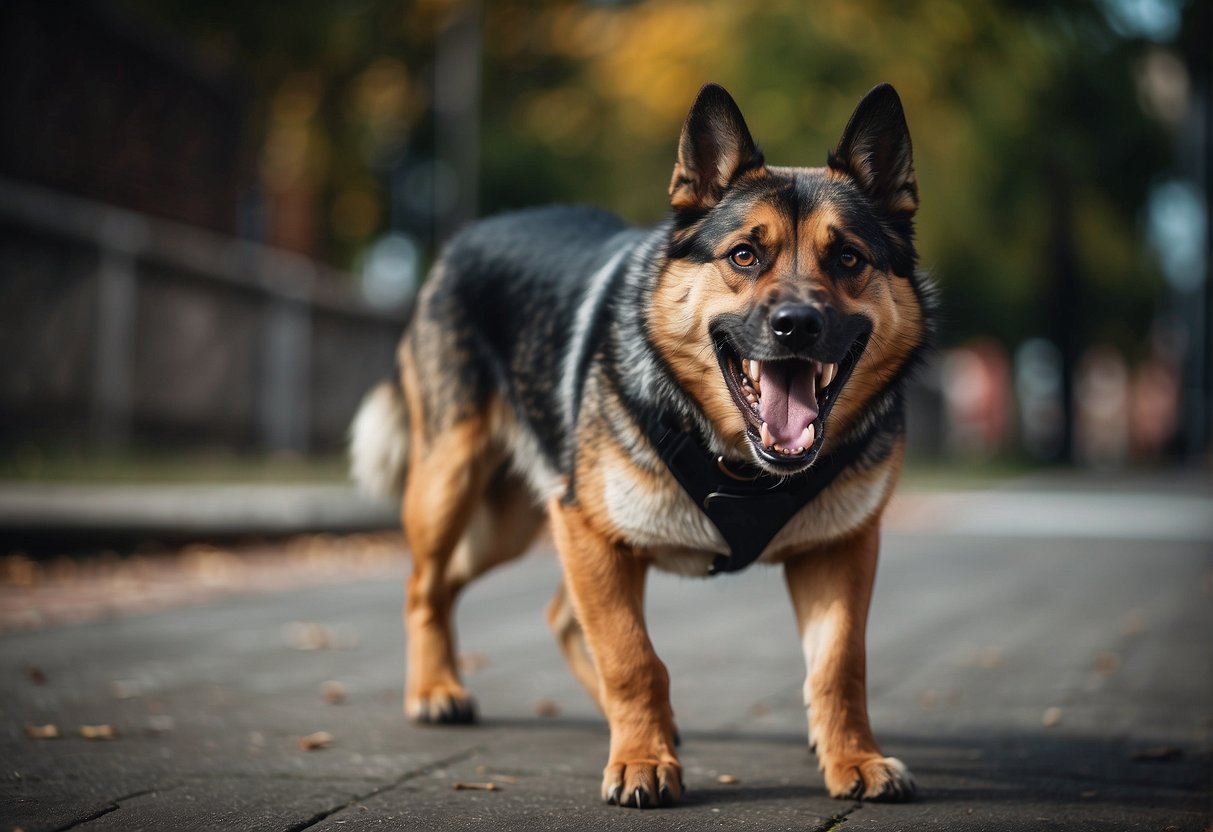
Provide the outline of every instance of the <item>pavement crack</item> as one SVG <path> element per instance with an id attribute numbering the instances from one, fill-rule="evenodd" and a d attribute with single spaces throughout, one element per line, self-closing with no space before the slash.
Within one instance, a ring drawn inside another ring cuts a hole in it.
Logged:
<path id="1" fill-rule="evenodd" d="M 52 832 L 61 832 L 76 828 L 120 809 L 123 802 L 139 797 L 166 790 L 161 787 L 138 790 L 115 798 L 108 804 L 85 816 L 55 828 Z"/>
<path id="2" fill-rule="evenodd" d="M 833 815 L 829 818 L 821 825 L 814 828 L 811 832 L 835 832 L 841 828 L 849 819 L 850 815 L 862 807 L 862 803 L 856 802 L 846 809 Z"/>
<path id="3" fill-rule="evenodd" d="M 477 747 L 435 761 L 427 765 L 403 773 L 391 781 L 354 796 L 345 802 L 317 813 L 303 822 L 287 827 L 286 832 L 301 832 L 314 826 L 329 817 L 360 802 L 392 790 L 409 781 L 470 758 L 482 750 Z"/>

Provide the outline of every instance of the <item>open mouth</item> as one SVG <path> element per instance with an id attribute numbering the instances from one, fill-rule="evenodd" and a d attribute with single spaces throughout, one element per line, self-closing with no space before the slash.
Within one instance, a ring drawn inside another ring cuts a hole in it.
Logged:
<path id="1" fill-rule="evenodd" d="M 727 385 L 746 422 L 748 436 L 759 457 L 769 465 L 786 470 L 803 468 L 813 461 L 820 449 L 829 412 L 850 375 L 863 348 L 862 338 L 851 347 L 840 361 L 832 363 L 799 358 L 786 358 L 765 360 L 742 357 L 727 339 L 718 339 L 716 346 L 718 358 Z"/>

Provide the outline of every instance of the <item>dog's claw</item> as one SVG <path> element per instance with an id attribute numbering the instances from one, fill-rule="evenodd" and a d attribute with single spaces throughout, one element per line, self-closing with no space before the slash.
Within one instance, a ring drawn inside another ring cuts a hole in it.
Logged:
<path id="1" fill-rule="evenodd" d="M 611 790 L 608 795 L 606 802 L 610 805 L 619 805 L 619 800 L 622 790 L 622 785 L 616 785 Z"/>
<path id="2" fill-rule="evenodd" d="M 633 797 L 635 807 L 641 809 L 645 809 L 649 807 L 650 801 L 648 793 L 643 789 L 639 787 L 635 789 Z"/>
<path id="3" fill-rule="evenodd" d="M 912 775 L 901 761 L 890 757 L 874 757 L 851 766 L 843 772 L 849 778 L 848 785 L 831 794 L 839 799 L 881 802 L 901 802 L 913 799 L 916 792 L 916 784 Z"/>

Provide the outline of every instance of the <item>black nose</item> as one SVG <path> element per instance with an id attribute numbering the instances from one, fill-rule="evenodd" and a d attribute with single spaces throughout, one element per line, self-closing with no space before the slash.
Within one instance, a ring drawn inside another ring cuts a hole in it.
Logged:
<path id="1" fill-rule="evenodd" d="M 824 325 L 824 317 L 816 307 L 805 304 L 789 304 L 777 306 L 770 316 L 770 325 L 773 333 L 778 341 L 789 349 L 796 350 L 806 349 L 816 343 L 822 332 Z"/>

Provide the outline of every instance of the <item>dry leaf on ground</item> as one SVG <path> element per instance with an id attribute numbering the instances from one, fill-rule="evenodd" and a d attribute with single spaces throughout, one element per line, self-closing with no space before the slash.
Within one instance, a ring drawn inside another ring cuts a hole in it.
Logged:
<path id="1" fill-rule="evenodd" d="M 495 783 L 491 782 L 483 783 L 473 783 L 457 782 L 453 784 L 454 790 L 471 790 L 494 791 L 499 790 L 500 787 Z"/>
<path id="2" fill-rule="evenodd" d="M 326 748 L 333 742 L 334 738 L 331 734 L 325 731 L 319 731 L 303 737 L 298 740 L 298 745 L 301 750 L 308 751 L 316 750 Z"/>
<path id="3" fill-rule="evenodd" d="M 535 707 L 535 714 L 540 717 L 550 718 L 558 716 L 561 712 L 561 707 L 557 702 L 547 699 L 543 699 L 536 702 Z"/>
<path id="4" fill-rule="evenodd" d="M 341 683 L 334 680 L 330 680 L 322 683 L 321 688 L 321 694 L 325 702 L 335 705 L 345 703 L 347 696 L 346 687 Z"/>
<path id="5" fill-rule="evenodd" d="M 81 736 L 86 739 L 93 740 L 112 740 L 118 738 L 118 732 L 111 724 L 99 724 L 95 725 L 81 725 L 79 731 Z"/>

